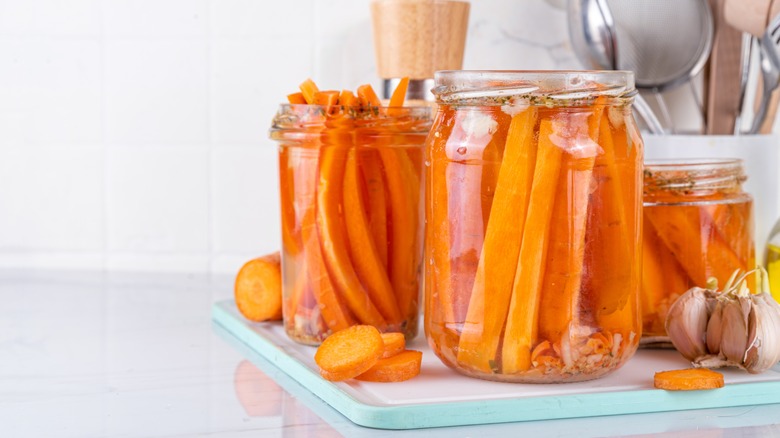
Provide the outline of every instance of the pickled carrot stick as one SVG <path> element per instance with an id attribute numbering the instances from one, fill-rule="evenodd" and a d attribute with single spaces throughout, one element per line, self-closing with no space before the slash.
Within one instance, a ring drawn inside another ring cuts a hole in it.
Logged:
<path id="1" fill-rule="evenodd" d="M 389 104 L 390 107 L 403 107 L 409 83 L 409 77 L 402 77 L 392 94 Z"/>
<path id="2" fill-rule="evenodd" d="M 370 84 L 365 84 L 358 87 L 357 91 L 357 95 L 360 101 L 361 105 L 366 106 L 380 106 L 381 102 Z"/>
<path id="3" fill-rule="evenodd" d="M 321 249 L 321 244 L 316 223 L 316 200 L 314 200 L 303 216 L 301 231 L 304 246 L 307 250 L 303 252 L 305 258 L 306 270 L 312 292 L 317 301 L 321 313 L 326 325 L 334 332 L 345 329 L 350 326 L 355 324 L 355 321 L 337 295 L 326 268 Z"/>
<path id="4" fill-rule="evenodd" d="M 295 168 L 292 162 L 290 147 L 282 146 L 279 151 L 280 200 L 283 251 L 290 256 L 296 256 L 301 250 L 301 245 L 299 239 L 299 234 L 295 232 L 297 227 L 294 202 L 295 196 L 295 187 L 294 174 Z"/>
<path id="5" fill-rule="evenodd" d="M 512 287 L 522 240 L 526 211 L 530 198 L 537 152 L 533 136 L 537 110 L 531 107 L 513 116 L 508 132 L 503 160 L 500 169 L 490 216 L 480 257 L 476 276 L 458 349 L 458 361 L 470 367 L 486 372 L 492 372 L 500 335 L 504 325 L 512 291 Z M 435 236 L 434 245 L 440 240 L 449 241 L 448 236 Z M 433 175 L 434 191 L 437 183 L 445 180 Z"/>
<path id="6" fill-rule="evenodd" d="M 401 322 L 401 317 L 389 278 L 380 258 L 379 254 L 369 228 L 365 204 L 360 192 L 360 174 L 355 148 L 348 152 L 344 177 L 344 214 L 351 258 L 354 264 L 355 270 L 362 284 L 386 321 L 391 324 L 397 324 Z"/>
<path id="7" fill-rule="evenodd" d="M 426 230 L 427 235 L 426 246 L 430 246 L 430 258 L 433 259 L 431 281 L 431 296 L 426 297 L 427 303 L 431 308 L 427 314 L 432 315 L 434 311 L 441 316 L 439 320 L 445 324 L 452 324 L 456 322 L 453 314 L 451 256 L 450 246 L 451 238 L 451 225 L 449 212 L 450 198 L 447 175 L 450 164 L 447 157 L 445 143 L 449 133 L 445 133 L 434 138 L 434 142 L 428 149 L 428 159 L 430 163 L 428 172 L 426 198 L 426 208 L 430 208 L 430 221 L 427 225 Z M 442 110 L 437 117 L 436 126 L 451 126 L 454 114 L 453 110 Z"/>
<path id="8" fill-rule="evenodd" d="M 570 323 L 579 324 L 578 318 L 580 303 L 580 295 L 584 266 L 586 225 L 588 217 L 592 178 L 596 157 L 595 153 L 582 157 L 577 157 L 566 153 L 562 158 L 561 169 L 557 184 L 557 190 L 553 202 L 547 259 L 540 301 L 538 330 L 540 339 L 558 342 L 567 331 Z M 603 106 L 597 102 L 588 118 L 588 138 L 593 142 L 597 141 L 603 110 Z M 571 120 L 585 115 L 569 115 Z"/>
<path id="9" fill-rule="evenodd" d="M 314 104 L 324 106 L 330 106 L 338 104 L 339 100 L 339 92 L 332 90 L 328 90 L 326 91 L 321 91 L 315 92 L 314 97 Z"/>
<path id="10" fill-rule="evenodd" d="M 295 93 L 289 94 L 287 97 L 288 103 L 293 104 L 307 104 L 306 100 L 304 96 L 301 92 L 297 92 Z"/>
<path id="11" fill-rule="evenodd" d="M 283 311 L 286 319 L 294 319 L 299 308 L 302 304 L 307 283 L 306 263 L 295 264 L 300 267 L 295 274 L 294 281 L 291 287 L 291 291 L 287 292 L 287 283 L 283 284 L 283 291 L 286 295 L 283 304 L 284 304 Z"/>
<path id="12" fill-rule="evenodd" d="M 316 84 L 308 77 L 304 82 L 300 84 L 299 88 L 307 104 L 314 104 L 315 99 L 315 95 L 319 90 Z"/>
<path id="13" fill-rule="evenodd" d="M 419 200 L 419 183 L 415 177 L 412 163 L 404 150 L 390 147 L 382 147 L 379 152 L 384 165 L 387 182 L 386 186 L 389 198 L 391 227 L 390 228 L 390 245 L 388 265 L 390 273 L 390 279 L 397 298 L 398 308 L 402 316 L 414 311 L 411 306 L 419 290 L 418 278 L 417 274 L 420 256 L 417 252 L 422 249 L 417 247 L 417 233 L 419 218 L 417 208 Z"/>
<path id="14" fill-rule="evenodd" d="M 557 188 L 563 149 L 553 142 L 552 135 L 562 135 L 554 131 L 552 119 L 543 119 L 540 126 L 536 161 L 525 223 L 523 228 L 522 241 L 515 274 L 502 348 L 502 373 L 509 374 L 527 370 L 531 367 L 530 357 L 532 348 L 537 336 L 537 322 L 541 288 L 545 265 L 552 207 L 551 200 Z"/>
<path id="15" fill-rule="evenodd" d="M 342 90 L 339 96 L 338 104 L 345 107 L 349 107 L 358 106 L 359 102 L 353 93 L 349 90 Z"/>
<path id="16" fill-rule="evenodd" d="M 744 203 L 717 203 L 703 207 L 712 219 L 716 232 L 731 249 L 740 262 L 743 270 L 748 270 L 755 265 L 755 252 L 752 235 L 753 225 L 750 211 L 751 205 Z M 729 266 L 713 266 L 713 275 L 721 281 L 728 276 Z M 747 280 L 749 289 L 755 290 L 755 276 L 750 276 Z"/>
<path id="17" fill-rule="evenodd" d="M 382 173 L 380 158 L 376 150 L 367 149 L 359 154 L 357 158 L 359 162 L 366 184 L 367 197 L 366 198 L 368 221 L 373 241 L 383 266 L 386 271 L 388 263 L 388 240 L 387 205 L 385 185 Z"/>
<path id="18" fill-rule="evenodd" d="M 339 292 L 345 301 L 347 306 L 361 323 L 382 327 L 387 323 L 359 281 L 348 253 L 347 247 L 346 232 L 342 218 L 341 208 L 343 191 L 343 182 L 347 149 L 341 146 L 322 147 L 320 152 L 319 177 L 317 185 L 317 228 L 321 238 L 321 245 L 326 265 Z"/>

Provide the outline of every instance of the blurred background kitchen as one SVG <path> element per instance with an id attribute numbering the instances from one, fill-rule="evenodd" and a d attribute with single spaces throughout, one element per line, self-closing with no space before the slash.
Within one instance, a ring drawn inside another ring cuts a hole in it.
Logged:
<path id="1" fill-rule="evenodd" d="M 367 0 L 292 1 L 221 0 L 0 0 L 0 268 L 94 269 L 235 273 L 245 260 L 279 249 L 276 147 L 266 136 L 276 106 L 308 76 L 325 88 L 353 88 L 364 82 L 381 89 L 375 66 L 369 7 Z M 565 0 L 481 0 L 472 2 L 464 65 L 466 69 L 582 69 L 569 43 Z M 675 122 L 681 131 L 696 129 L 697 109 L 690 101 L 688 86 L 670 93 Z"/>

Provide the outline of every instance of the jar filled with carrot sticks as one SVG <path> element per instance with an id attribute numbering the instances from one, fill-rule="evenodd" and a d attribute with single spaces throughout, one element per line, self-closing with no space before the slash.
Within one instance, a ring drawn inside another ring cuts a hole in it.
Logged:
<path id="1" fill-rule="evenodd" d="M 647 161 L 644 172 L 644 217 L 642 298 L 643 344 L 661 344 L 667 341 L 665 326 L 666 317 L 671 304 L 691 287 L 705 287 L 713 277 L 722 288 L 736 269 L 747 271 L 755 267 L 755 255 L 753 231 L 752 197 L 741 189 L 746 178 L 741 159 L 699 159 L 697 160 Z M 754 283 L 749 285 L 750 290 L 756 290 Z"/>
<path id="2" fill-rule="evenodd" d="M 334 92 L 336 97 L 315 105 L 310 97 L 300 103 L 281 105 L 272 124 L 271 138 L 278 141 L 282 237 L 283 320 L 287 334 L 297 342 L 318 345 L 330 334 L 356 324 L 373 325 L 382 331 L 402 332 L 410 339 L 417 332 L 423 246 L 422 189 L 423 145 L 431 125 L 431 109 L 427 107 L 404 107 L 395 102 L 383 107 L 369 86 L 362 86 L 354 96 L 350 91 Z M 298 99 L 291 94 L 290 101 Z"/>
<path id="3" fill-rule="evenodd" d="M 435 92 L 440 106 L 426 147 L 426 238 L 425 331 L 429 344 L 445 364 L 468 376 L 507 382 L 570 382 L 597 378 L 621 366 L 636 351 L 641 333 L 639 306 L 641 235 L 641 188 L 643 144 L 633 118 L 631 104 L 635 91 L 632 72 L 503 72 L 451 71 L 437 73 Z"/>

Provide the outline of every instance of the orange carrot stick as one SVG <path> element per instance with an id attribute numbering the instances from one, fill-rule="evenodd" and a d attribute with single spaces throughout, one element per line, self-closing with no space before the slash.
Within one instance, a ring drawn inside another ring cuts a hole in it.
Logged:
<path id="1" fill-rule="evenodd" d="M 356 98 L 352 91 L 348 90 L 343 90 L 339 96 L 339 105 L 346 107 L 358 106 L 359 102 Z"/>
<path id="2" fill-rule="evenodd" d="M 339 102 L 339 91 L 328 90 L 326 91 L 321 91 L 315 92 L 314 97 L 314 104 L 324 106 L 328 106 L 337 105 Z"/>
<path id="3" fill-rule="evenodd" d="M 386 321 L 378 310 L 361 284 L 354 269 L 347 250 L 346 232 L 342 218 L 341 208 L 343 191 L 343 184 L 346 156 L 346 148 L 339 146 L 331 146 L 322 148 L 320 157 L 319 180 L 317 186 L 317 228 L 322 238 L 321 243 L 326 264 L 340 293 L 352 313 L 363 323 L 381 327 L 385 327 Z"/>
<path id="4" fill-rule="evenodd" d="M 297 227 L 294 202 L 295 196 L 295 180 L 294 175 L 295 169 L 290 148 L 286 146 L 281 146 L 279 153 L 280 198 L 282 237 L 283 250 L 290 256 L 296 256 L 301 251 L 301 245 L 299 239 L 299 235 L 296 231 Z"/>
<path id="5" fill-rule="evenodd" d="M 392 95 L 390 99 L 389 106 L 392 107 L 403 107 L 407 91 L 409 82 L 409 77 L 403 77 L 399 82 Z"/>
<path id="6" fill-rule="evenodd" d="M 307 104 L 314 104 L 315 99 L 315 95 L 319 90 L 316 84 L 309 78 L 304 81 L 299 87 L 302 94 Z"/>
<path id="7" fill-rule="evenodd" d="M 304 96 L 301 92 L 298 92 L 294 93 L 287 95 L 288 103 L 293 104 L 307 104 L 306 100 Z"/>
<path id="8" fill-rule="evenodd" d="M 366 197 L 368 220 L 373 240 L 383 266 L 386 271 L 388 264 L 388 241 L 387 206 L 385 183 L 383 178 L 380 158 L 376 150 L 367 149 L 361 151 L 358 155 L 358 159 L 366 184 L 367 197 Z"/>
<path id="9" fill-rule="evenodd" d="M 512 287 L 525 224 L 525 214 L 530 197 L 537 151 L 533 136 L 536 117 L 536 108 L 530 108 L 512 117 L 496 188 L 493 205 L 479 262 L 476 276 L 458 349 L 458 361 L 485 372 L 490 372 L 494 368 L 491 364 L 495 359 L 499 338 L 504 325 L 512 291 Z M 444 180 L 433 175 L 433 183 Z"/>
<path id="10" fill-rule="evenodd" d="M 540 126 L 537 157 L 528 205 L 519 257 L 516 270 L 502 348 L 502 372 L 508 374 L 527 370 L 531 367 L 530 354 L 537 335 L 538 306 L 546 256 L 552 206 L 550 201 L 556 190 L 561 163 L 562 149 L 551 137 L 560 135 L 553 127 L 553 120 L 543 119 Z"/>
<path id="11" fill-rule="evenodd" d="M 358 87 L 357 92 L 358 97 L 362 106 L 375 106 L 377 107 L 381 105 L 381 101 L 380 100 L 373 89 L 370 84 L 365 84 Z"/>
<path id="12" fill-rule="evenodd" d="M 385 320 L 391 324 L 399 324 L 402 318 L 398 308 L 391 284 L 370 231 L 366 211 L 365 203 L 360 192 L 360 173 L 355 148 L 348 152 L 344 177 L 344 215 L 351 257 L 358 277 Z"/>
<path id="13" fill-rule="evenodd" d="M 589 139 L 594 153 L 579 157 L 569 154 L 563 156 L 551 218 L 550 237 L 539 310 L 539 338 L 558 342 L 567 331 L 571 322 L 577 323 L 576 319 L 579 313 L 580 295 L 584 266 L 586 225 L 588 216 L 592 177 L 597 152 L 595 143 L 598 139 L 598 133 L 604 107 L 596 103 L 587 121 L 574 120 L 582 117 L 587 114 L 573 114 L 568 117 L 576 123 L 587 123 L 588 129 L 587 136 L 578 141 L 583 147 Z"/>

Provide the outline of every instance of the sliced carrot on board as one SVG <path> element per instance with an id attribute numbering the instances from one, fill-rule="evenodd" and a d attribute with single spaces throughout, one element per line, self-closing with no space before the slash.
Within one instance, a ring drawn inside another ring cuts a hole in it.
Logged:
<path id="1" fill-rule="evenodd" d="M 551 137 L 556 134 L 553 128 L 553 120 L 543 119 L 540 124 L 537 156 L 520 251 L 515 274 L 502 348 L 502 373 L 511 374 L 528 370 L 531 366 L 531 348 L 536 340 L 538 312 L 542 282 L 545 266 L 552 209 L 552 199 L 557 187 L 563 149 L 552 141 Z"/>
<path id="2" fill-rule="evenodd" d="M 319 179 L 317 185 L 317 228 L 320 234 L 323 253 L 326 264 L 336 286 L 351 312 L 358 318 L 361 323 L 382 327 L 386 326 L 386 321 L 373 302 L 358 278 L 349 255 L 346 229 L 342 220 L 343 212 L 342 200 L 347 149 L 341 146 L 322 147 L 320 154 Z"/>
<path id="3" fill-rule="evenodd" d="M 405 350 L 405 338 L 403 333 L 395 332 L 391 332 L 389 333 L 382 333 L 382 337 L 384 344 L 384 349 L 383 353 L 382 358 L 388 358 L 396 355 Z"/>
<path id="4" fill-rule="evenodd" d="M 293 104 L 305 104 L 307 103 L 303 93 L 299 92 L 294 93 L 290 94 L 287 97 L 288 103 Z"/>
<path id="5" fill-rule="evenodd" d="M 360 173 L 356 150 L 353 148 L 348 151 L 343 183 L 344 190 L 343 197 L 344 216 L 351 258 L 358 277 L 385 320 L 391 324 L 400 324 L 401 318 L 393 289 L 370 230 L 366 213 L 367 208 L 361 194 Z"/>
<path id="6" fill-rule="evenodd" d="M 281 283 L 280 252 L 250 260 L 241 267 L 236 278 L 234 290 L 235 300 L 240 313 L 250 320 L 255 321 L 278 320 L 282 318 L 282 300 Z"/>
<path id="7" fill-rule="evenodd" d="M 304 82 L 300 84 L 299 88 L 307 104 L 314 104 L 315 95 L 319 90 L 316 84 L 309 78 L 304 81 Z"/>
<path id="8" fill-rule="evenodd" d="M 499 173 L 491 212 L 474 284 L 458 349 L 458 361 L 485 372 L 492 372 L 500 335 L 503 329 L 510 300 L 525 220 L 525 214 L 530 196 L 537 150 L 533 134 L 537 114 L 533 107 L 513 116 L 506 142 L 502 164 Z M 438 182 L 446 180 L 433 176 L 434 191 Z M 443 208 L 442 215 L 447 214 L 445 202 Z M 437 236 L 437 240 L 445 240 L 446 236 Z M 445 186 L 438 190 L 446 190 Z M 448 227 L 448 223 L 441 224 Z"/>
<path id="9" fill-rule="evenodd" d="M 654 376 L 654 387 L 659 389 L 670 390 L 697 390 L 722 388 L 725 384 L 724 377 L 721 373 L 705 368 L 692 368 L 677 370 L 656 372 Z"/>
<path id="10" fill-rule="evenodd" d="M 326 338 L 318 348 L 314 357 L 316 364 L 320 367 L 322 376 L 331 381 L 339 381 L 349 379 L 357 376 L 368 370 L 380 360 L 384 350 L 384 343 L 380 333 L 375 327 L 367 325 L 356 325 L 343 330 L 339 331 Z"/>
<path id="11" fill-rule="evenodd" d="M 357 380 L 375 382 L 399 382 L 407 380 L 419 375 L 421 366 L 422 352 L 413 350 L 407 350 L 388 358 L 381 359 L 369 369 L 356 377 Z"/>

